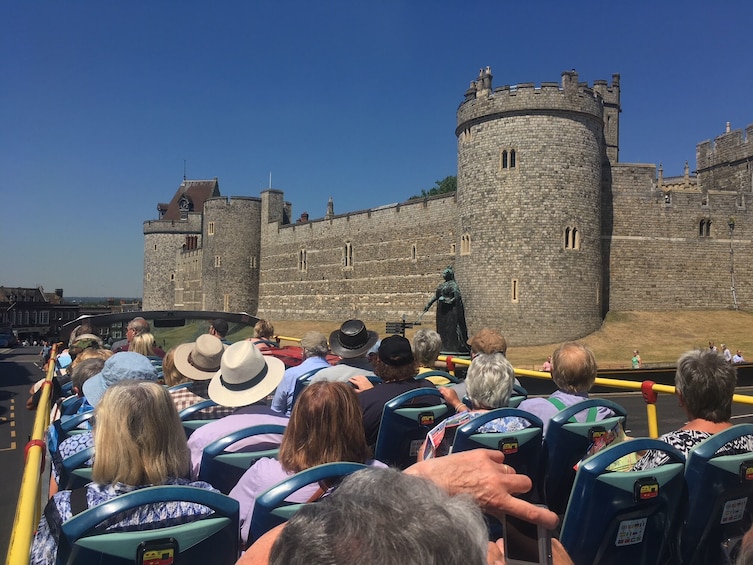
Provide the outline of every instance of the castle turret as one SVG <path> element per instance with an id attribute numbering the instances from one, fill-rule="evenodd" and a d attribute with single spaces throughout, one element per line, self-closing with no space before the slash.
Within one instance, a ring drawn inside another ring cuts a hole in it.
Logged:
<path id="1" fill-rule="evenodd" d="M 562 74 L 562 83 L 543 83 L 539 89 L 528 83 L 498 88 L 491 95 L 481 96 L 486 87 L 476 87 L 475 97 L 467 94 L 457 113 L 458 161 L 458 232 L 459 246 L 455 270 L 464 298 L 470 332 L 488 326 L 502 330 L 512 343 L 540 344 L 578 338 L 597 330 L 601 323 L 601 273 L 600 202 L 605 144 L 603 96 L 578 81 L 578 75 L 573 71 Z M 481 75 L 476 85 L 491 74 L 490 70 Z M 597 89 L 607 91 L 605 84 Z"/>

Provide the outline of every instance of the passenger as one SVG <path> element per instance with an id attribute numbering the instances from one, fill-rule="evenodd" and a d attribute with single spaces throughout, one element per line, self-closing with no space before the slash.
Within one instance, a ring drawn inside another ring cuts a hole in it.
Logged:
<path id="1" fill-rule="evenodd" d="M 441 351 L 442 344 L 441 337 L 436 331 L 428 329 L 420 329 L 415 334 L 412 343 L 413 354 L 418 364 L 418 375 L 437 370 L 436 364 Z M 437 386 L 450 384 L 450 380 L 442 376 L 431 376 L 426 378 Z"/>
<path id="2" fill-rule="evenodd" d="M 459 399 L 455 390 L 443 386 L 438 389 L 448 405 L 454 409 L 456 414 L 444 420 L 428 433 L 425 442 L 419 452 L 419 459 L 446 455 L 450 452 L 458 427 L 468 422 L 477 416 L 491 410 L 507 406 L 513 390 L 514 368 L 500 352 L 493 354 L 478 354 L 473 360 L 468 370 L 466 379 L 467 395 L 473 407 L 471 410 Z M 505 417 L 490 421 L 479 429 L 480 433 L 493 432 L 512 432 L 526 428 L 529 424 L 525 419 L 514 417 Z"/>
<path id="3" fill-rule="evenodd" d="M 142 317 L 135 317 L 127 326 L 125 339 L 115 342 L 111 348 L 114 353 L 124 351 L 128 351 L 133 338 L 141 334 L 150 332 L 150 326 L 146 319 Z M 158 346 L 154 346 L 154 355 L 163 358 L 165 354 L 164 350 Z"/>
<path id="4" fill-rule="evenodd" d="M 374 376 L 374 371 L 369 354 L 374 345 L 379 341 L 378 333 L 367 329 L 363 321 L 352 319 L 343 323 L 340 328 L 330 334 L 329 341 L 331 350 L 341 358 L 334 367 L 326 368 L 314 375 L 311 382 L 328 381 L 347 381 L 351 377 L 359 375 L 368 376 Z"/>
<path id="5" fill-rule="evenodd" d="M 226 338 L 229 328 L 227 321 L 220 319 L 213 319 L 209 327 L 208 333 L 218 338 L 223 344 L 228 345 L 232 344 Z"/>
<path id="6" fill-rule="evenodd" d="M 519 405 L 519 409 L 529 412 L 539 417 L 542 421 L 544 426 L 543 430 L 544 436 L 548 428 L 549 420 L 562 409 L 582 401 L 588 399 L 588 392 L 594 384 L 597 373 L 597 367 L 596 360 L 591 350 L 584 345 L 574 342 L 565 342 L 554 353 L 552 357 L 552 380 L 559 389 L 547 398 L 538 398 L 526 399 Z M 612 411 L 605 407 L 598 407 L 595 413 L 581 412 L 575 416 L 576 420 L 583 422 L 591 420 L 601 420 L 612 415 Z"/>
<path id="7" fill-rule="evenodd" d="M 390 478 L 396 481 L 398 492 L 402 492 L 402 487 L 409 484 L 406 475 L 413 475 L 431 481 L 451 497 L 462 495 L 471 497 L 483 512 L 501 518 L 504 513 L 554 530 L 558 521 L 556 514 L 543 507 L 534 505 L 514 496 L 529 491 L 533 483 L 524 475 L 517 475 L 512 468 L 504 464 L 504 454 L 495 450 L 478 449 L 418 463 L 410 467 L 399 477 L 388 471 Z M 336 564 L 358 562 L 353 553 L 366 541 L 360 536 L 378 536 L 383 539 L 373 542 L 380 543 L 392 539 L 385 536 L 385 531 L 394 532 L 399 538 L 413 541 L 414 545 L 403 549 L 398 557 L 385 560 L 365 558 L 359 562 L 374 563 L 471 563 L 466 557 L 443 559 L 432 543 L 424 543 L 438 532 L 453 536 L 452 530 L 461 522 L 453 519 L 453 527 L 437 528 L 432 520 L 426 520 L 426 512 L 421 519 L 406 520 L 403 516 L 402 499 L 399 503 L 400 515 L 394 515 L 380 504 L 384 495 L 391 496 L 388 486 L 379 481 L 373 483 L 376 489 L 357 485 L 354 490 L 368 494 L 368 502 L 354 498 L 352 512 L 360 515 L 355 520 L 368 519 L 370 524 L 359 535 L 358 547 L 342 546 L 341 541 L 346 541 L 339 528 L 328 528 L 325 536 L 309 539 L 305 545 L 316 543 L 324 548 L 344 547 L 334 560 L 328 562 Z M 255 543 L 242 557 L 238 564 L 244 565 L 269 563 L 270 551 L 275 541 L 288 526 L 284 525 L 273 529 Z M 300 559 L 296 550 L 309 551 L 299 545 L 289 547 L 290 543 L 285 543 L 286 563 L 297 564 L 316 562 L 304 554 Z M 496 544 L 488 544 L 487 558 L 476 563 L 503 564 L 502 543 L 499 539 Z M 552 539 L 553 565 L 573 565 L 558 540 Z M 350 498 L 352 480 L 365 472 L 361 471 L 347 478 L 330 497 Z M 447 501 L 445 496 L 433 494 L 429 497 L 420 497 L 420 504 L 436 501 L 440 504 L 427 515 L 433 516 L 440 513 L 444 516 L 443 503 Z M 297 526 L 300 520 L 307 521 L 308 512 L 316 512 L 319 505 L 325 504 L 325 498 L 289 525 Z M 403 538 L 404 528 L 413 528 Z M 410 491 L 423 489 L 411 484 Z M 282 542 L 274 551 L 283 551 Z M 372 508 L 379 510 L 373 515 L 368 511 Z M 414 499 L 408 493 L 405 501 Z M 395 523 L 402 525 L 395 530 Z M 373 527 L 381 523 L 384 527 Z"/>
<path id="8" fill-rule="evenodd" d="M 175 363 L 174 356 L 178 346 L 174 346 L 166 352 L 165 356 L 162 363 L 163 378 L 167 387 L 171 387 L 180 384 L 194 382 L 184 375 L 176 368 Z"/>
<path id="9" fill-rule="evenodd" d="M 471 357 L 480 354 L 487 354 L 500 353 L 506 356 L 508 346 L 505 338 L 498 332 L 492 329 L 487 328 L 483 328 L 473 335 L 467 342 L 471 350 Z"/>
<path id="10" fill-rule="evenodd" d="M 268 321 L 264 319 L 260 319 L 254 326 L 254 337 L 248 340 L 256 346 L 261 351 L 266 351 L 277 347 L 271 343 L 276 343 L 274 336 L 274 326 Z"/>
<path id="11" fill-rule="evenodd" d="M 278 458 L 262 458 L 247 470 L 229 495 L 240 502 L 241 539 L 246 542 L 256 497 L 262 492 L 293 474 L 321 464 L 345 461 L 381 466 L 385 465 L 369 459 L 369 450 L 365 440 L 359 403 L 352 387 L 345 383 L 322 382 L 312 384 L 304 390 L 293 408 L 290 421 L 282 438 Z M 322 494 L 317 485 L 308 485 L 295 493 L 287 500 L 300 503 L 313 500 Z"/>
<path id="12" fill-rule="evenodd" d="M 121 352 L 113 355 L 105 361 L 101 372 L 87 380 L 82 386 L 85 398 L 95 409 L 108 388 L 118 382 L 125 380 L 140 380 L 157 382 L 158 376 L 157 371 L 149 360 L 142 355 L 131 352 Z M 86 431 L 71 436 L 60 443 L 57 453 L 52 455 L 51 462 L 50 495 L 54 494 L 57 490 L 62 468 L 62 460 L 67 458 L 94 445 L 93 435 L 91 431 Z"/>
<path id="13" fill-rule="evenodd" d="M 726 361 L 722 355 L 711 349 L 687 351 L 678 360 L 675 378 L 675 391 L 681 407 L 686 411 L 687 423 L 679 429 L 662 435 L 659 439 L 677 448 L 687 456 L 694 446 L 718 432 L 731 427 L 732 400 L 737 382 L 737 369 Z M 646 453 L 634 466 L 632 470 L 641 470 L 655 468 L 665 463 L 669 458 L 666 454 L 652 450 Z M 729 443 L 717 453 L 728 455 L 753 451 L 753 436 L 746 436 Z"/>
<path id="14" fill-rule="evenodd" d="M 295 388 L 298 378 L 311 371 L 331 367 L 326 358 L 329 351 L 326 336 L 320 332 L 310 331 L 305 334 L 301 340 L 302 354 L 303 359 L 302 364 L 286 369 L 281 382 L 278 386 L 271 404 L 271 410 L 290 416 Z"/>
<path id="15" fill-rule="evenodd" d="M 156 356 L 155 352 L 156 342 L 154 336 L 149 332 L 145 332 L 134 336 L 129 346 L 128 350 L 148 357 L 152 357 Z"/>
<path id="16" fill-rule="evenodd" d="M 275 357 L 263 355 L 250 341 L 244 340 L 229 346 L 222 355 L 220 369 L 214 376 L 210 382 L 208 390 L 209 397 L 220 405 L 236 409 L 233 413 L 200 427 L 192 433 L 188 443 L 191 456 L 191 470 L 193 478 L 198 476 L 204 447 L 218 439 L 231 433 L 251 426 L 269 424 L 287 426 L 288 418 L 273 411 L 262 403 L 281 381 L 285 368 L 283 362 Z M 263 434 L 241 440 L 229 447 L 227 451 L 241 451 L 251 446 L 273 448 L 278 446 L 281 438 L 279 434 Z"/>
<path id="17" fill-rule="evenodd" d="M 364 376 L 351 377 L 350 381 L 359 393 L 358 397 L 362 408 L 364 428 L 368 445 L 373 446 L 376 442 L 383 410 L 386 403 L 399 395 L 412 390 L 425 387 L 435 389 L 434 384 L 424 379 L 419 381 L 415 379 L 418 370 L 409 342 L 406 338 L 396 335 L 382 339 L 378 354 L 374 361 L 375 374 L 382 379 L 382 383 L 374 385 Z M 414 399 L 410 404 L 416 406 L 429 404 L 433 405 L 438 403 L 436 398 L 431 396 L 422 396 Z"/>
<path id="18" fill-rule="evenodd" d="M 176 370 L 191 381 L 190 386 L 169 391 L 179 412 L 198 403 L 209 399 L 208 389 L 211 380 L 220 369 L 222 355 L 227 348 L 221 341 L 209 334 L 202 334 L 194 342 L 182 344 L 176 347 L 174 357 L 174 362 Z M 233 413 L 237 408 L 218 405 L 203 409 L 194 413 L 190 419 L 195 420 L 214 419 L 223 417 Z"/>
<path id="19" fill-rule="evenodd" d="M 189 457 L 184 432 L 173 404 L 164 387 L 152 382 L 127 381 L 110 386 L 98 406 L 94 445 L 97 449 L 92 476 L 93 482 L 85 487 L 79 509 L 72 491 L 60 491 L 49 502 L 34 538 L 31 555 L 31 564 L 52 564 L 56 562 L 61 524 L 79 512 L 102 503 L 117 496 L 143 487 L 164 484 L 188 485 L 211 490 L 211 485 L 201 482 L 190 483 L 182 478 L 188 475 Z M 176 525 L 210 513 L 208 508 L 196 504 L 180 502 L 163 502 L 119 515 L 117 522 L 109 527 L 120 531 Z"/>

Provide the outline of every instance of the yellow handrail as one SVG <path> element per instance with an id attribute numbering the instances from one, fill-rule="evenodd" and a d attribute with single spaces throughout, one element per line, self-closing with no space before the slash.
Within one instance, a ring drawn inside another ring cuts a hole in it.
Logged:
<path id="1" fill-rule="evenodd" d="M 52 379 L 54 374 L 57 343 L 52 348 L 45 381 L 43 385 L 34 422 L 31 438 L 25 449 L 26 453 L 25 463 L 13 527 L 6 561 L 6 565 L 28 565 L 33 534 L 41 516 L 41 475 L 45 450 L 44 436 L 49 423 L 51 400 Z"/>

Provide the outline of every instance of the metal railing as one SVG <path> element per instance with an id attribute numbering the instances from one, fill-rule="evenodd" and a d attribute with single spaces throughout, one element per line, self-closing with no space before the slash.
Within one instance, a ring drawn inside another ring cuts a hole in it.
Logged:
<path id="1" fill-rule="evenodd" d="M 24 565 L 29 563 L 30 550 L 34 531 L 41 517 L 42 502 L 41 497 L 41 482 L 46 446 L 44 440 L 50 417 L 52 381 L 55 370 L 55 361 L 57 349 L 57 343 L 52 348 L 46 376 L 37 408 L 31 437 L 25 448 L 25 462 L 16 511 L 6 562 L 7 565 Z"/>

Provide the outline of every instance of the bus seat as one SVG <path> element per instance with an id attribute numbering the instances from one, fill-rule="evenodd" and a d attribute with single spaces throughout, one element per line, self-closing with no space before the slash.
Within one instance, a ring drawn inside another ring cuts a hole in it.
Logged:
<path id="1" fill-rule="evenodd" d="M 446 418 L 450 412 L 449 407 L 445 404 L 441 394 L 436 388 L 422 387 L 404 393 L 386 403 L 383 411 L 375 449 L 375 459 L 389 465 L 404 469 L 416 462 L 417 453 L 424 441 L 428 432 L 437 424 Z M 438 404 L 420 407 L 411 405 L 407 406 L 414 398 L 436 396 Z"/>
<path id="2" fill-rule="evenodd" d="M 206 399 L 184 409 L 179 412 L 179 416 L 182 422 L 187 437 L 189 439 L 194 430 L 210 422 L 215 421 L 214 419 L 207 419 L 197 420 L 192 418 L 196 413 L 206 408 L 208 408 L 218 405 L 212 399 Z"/>
<path id="3" fill-rule="evenodd" d="M 310 379 L 318 372 L 323 369 L 328 367 L 318 367 L 299 376 L 296 380 L 294 388 L 292 400 L 291 407 L 295 405 L 295 402 L 305 387 L 310 383 Z"/>
<path id="4" fill-rule="evenodd" d="M 593 442 L 594 435 L 612 429 L 620 422 L 624 427 L 627 417 L 627 412 L 623 407 L 609 400 L 594 398 L 574 404 L 560 411 L 550 420 L 544 440 L 545 477 L 544 482 L 546 502 L 550 510 L 560 515 L 564 513 L 575 477 L 574 467 L 584 456 Z M 569 420 L 582 411 L 601 406 L 609 408 L 615 416 L 592 422 L 579 422 Z"/>
<path id="5" fill-rule="evenodd" d="M 635 565 L 664 563 L 670 550 L 679 517 L 678 512 L 683 496 L 685 458 L 680 451 L 659 440 L 646 437 L 618 443 L 604 449 L 582 463 L 577 472 L 562 526 L 560 540 L 574 562 L 607 565 Z M 642 471 L 613 472 L 606 468 L 625 455 L 648 449 L 662 450 L 670 457 L 669 463 L 659 467 Z"/>
<path id="6" fill-rule="evenodd" d="M 460 382 L 458 378 L 452 374 L 448 372 L 440 370 L 432 370 L 416 375 L 414 379 L 419 380 L 425 379 L 429 377 L 442 377 L 450 381 L 451 384 L 456 384 Z M 446 386 L 444 385 L 437 385 L 440 386 Z"/>
<path id="7" fill-rule="evenodd" d="M 533 481 L 533 489 L 521 498 L 543 502 L 543 492 L 542 485 L 543 479 L 541 467 L 543 423 L 537 416 L 515 408 L 499 408 L 480 415 L 459 427 L 456 433 L 451 453 L 456 453 L 481 448 L 498 450 L 505 454 L 505 463 L 511 466 L 519 474 L 527 475 Z M 529 427 L 511 432 L 478 432 L 479 428 L 491 421 L 503 417 L 517 417 L 529 422 Z"/>
<path id="8" fill-rule="evenodd" d="M 79 488 L 87 484 L 92 481 L 91 475 L 92 469 L 89 462 L 94 454 L 94 447 L 89 447 L 78 452 L 63 460 L 59 476 L 59 484 L 60 490 L 67 490 Z"/>
<path id="9" fill-rule="evenodd" d="M 229 497 L 209 490 L 186 486 L 163 485 L 145 488 L 121 495 L 81 513 L 63 523 L 58 550 L 58 563 L 92 564 L 105 563 L 116 565 L 124 563 L 135 563 L 140 544 L 145 543 L 147 552 L 151 543 L 157 546 L 171 538 L 175 540 L 174 563 L 211 563 L 221 565 L 233 565 L 239 557 L 239 502 Z M 112 532 L 104 531 L 100 524 L 116 514 L 148 504 L 169 502 L 182 501 L 200 504 L 212 509 L 212 514 L 181 525 L 152 529 Z M 152 559 L 168 558 L 166 551 L 153 549 Z M 149 562 L 145 554 L 143 563 Z"/>
<path id="10" fill-rule="evenodd" d="M 688 492 L 688 504 L 679 538 L 680 555 L 682 564 L 730 563 L 729 553 L 735 551 L 740 540 L 753 523 L 753 452 L 734 455 L 715 455 L 715 452 L 734 439 L 753 434 L 753 424 L 739 424 L 715 434 L 692 449 L 687 458 L 685 476 Z"/>
<path id="11" fill-rule="evenodd" d="M 47 435 L 46 441 L 49 452 L 53 455 L 57 452 L 59 444 L 72 435 L 83 432 L 88 430 L 77 428 L 85 422 L 93 423 L 94 415 L 94 409 L 63 419 L 58 419 L 51 424 Z"/>
<path id="12" fill-rule="evenodd" d="M 286 426 L 278 425 L 256 425 L 238 430 L 214 441 L 206 446 L 203 451 L 198 478 L 209 483 L 225 494 L 229 494 L 245 471 L 257 460 L 264 457 L 271 457 L 276 458 L 279 451 L 279 445 Z M 279 434 L 279 439 L 276 447 L 268 443 L 261 444 L 257 446 L 249 447 L 244 451 L 229 452 L 226 448 L 243 439 L 260 434 Z"/>
<path id="13" fill-rule="evenodd" d="M 269 530 L 285 522 L 301 508 L 304 504 L 284 502 L 287 497 L 306 486 L 321 481 L 343 477 L 366 467 L 364 464 L 348 462 L 337 462 L 318 465 L 295 474 L 266 490 L 256 498 L 251 520 L 249 532 L 249 543 L 252 543 Z"/>

